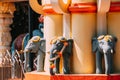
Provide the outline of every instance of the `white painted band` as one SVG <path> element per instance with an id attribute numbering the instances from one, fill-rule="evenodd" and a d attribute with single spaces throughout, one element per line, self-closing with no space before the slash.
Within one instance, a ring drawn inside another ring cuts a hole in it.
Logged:
<path id="1" fill-rule="evenodd" d="M 110 0 L 97 0 L 97 1 L 98 12 L 105 13 L 103 12 L 108 12 L 110 8 Z"/>
<path id="2" fill-rule="evenodd" d="M 44 14 L 43 10 L 43 6 L 38 3 L 38 0 L 29 0 L 29 3 L 31 7 L 36 13 L 40 14 Z"/>
<path id="3" fill-rule="evenodd" d="M 97 34 L 99 35 L 103 34 L 107 34 L 107 22 L 106 13 L 109 11 L 110 7 L 110 0 L 97 0 L 97 8 L 98 6 L 97 11 L 98 9 L 97 18 Z"/>

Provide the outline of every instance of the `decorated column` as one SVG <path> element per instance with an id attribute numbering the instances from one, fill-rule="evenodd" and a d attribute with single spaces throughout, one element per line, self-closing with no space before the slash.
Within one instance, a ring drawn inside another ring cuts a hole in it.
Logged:
<path id="1" fill-rule="evenodd" d="M 72 33 L 72 37 L 74 41 L 73 54 L 73 61 L 72 66 L 71 64 L 73 70 L 71 71 L 74 73 L 78 73 L 87 74 L 94 73 L 95 71 L 95 58 L 93 53 L 92 52 L 92 47 L 91 43 L 92 38 L 95 34 L 96 24 L 96 0 L 72 0 L 71 3 L 71 7 L 70 5 L 69 10 L 71 13 L 71 19 Z"/>
<path id="2" fill-rule="evenodd" d="M 110 11 L 109 10 L 107 21 L 108 19 L 108 33 L 113 35 L 113 36 L 117 37 L 117 43 L 115 48 L 114 61 L 114 68 L 115 72 L 120 72 L 120 61 L 119 63 L 120 59 L 120 0 L 111 0 Z"/>
<path id="3" fill-rule="evenodd" d="M 10 48 L 11 38 L 12 40 L 10 32 L 11 28 L 9 27 L 11 23 L 12 24 L 13 21 L 12 21 L 14 10 L 15 12 L 15 8 L 14 3 L 4 2 L 0 2 L 0 62 L 1 64 L 1 60 L 3 55 L 6 51 L 7 50 L 11 49 Z"/>
<path id="4" fill-rule="evenodd" d="M 42 0 L 42 5 L 39 4 L 37 0 L 30 0 L 30 5 L 32 9 L 36 12 L 40 14 L 43 14 L 44 16 L 44 37 L 46 40 L 46 52 L 48 52 L 48 53 L 46 53 L 45 61 L 45 65 L 44 69 L 45 67 L 45 72 L 49 72 L 49 67 L 50 67 L 49 63 L 50 65 L 49 61 L 49 57 L 50 57 L 49 53 L 51 46 L 50 44 L 50 40 L 58 36 L 62 36 L 63 31 L 62 26 L 63 22 L 62 24 L 62 17 L 63 19 L 62 14 L 59 14 L 54 11 L 51 4 L 50 0 Z"/>

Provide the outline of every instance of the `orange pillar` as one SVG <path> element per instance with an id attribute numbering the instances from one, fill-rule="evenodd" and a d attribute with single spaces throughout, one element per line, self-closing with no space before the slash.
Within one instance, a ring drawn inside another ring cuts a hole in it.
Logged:
<path id="1" fill-rule="evenodd" d="M 70 2 L 72 2 L 70 7 L 69 8 L 69 9 L 71 13 L 71 21 L 72 33 L 72 37 L 74 41 L 73 54 L 73 55 L 72 72 L 75 73 L 80 73 L 85 74 L 83 73 L 87 74 L 94 73 L 95 71 L 95 61 L 94 54 L 92 52 L 92 41 L 91 41 L 94 34 L 95 36 L 96 22 L 96 0 L 73 0 Z"/>
<path id="2" fill-rule="evenodd" d="M 108 33 L 113 35 L 117 37 L 117 42 L 115 50 L 114 59 L 114 64 L 115 72 L 120 72 L 120 61 L 119 63 L 120 59 L 120 24 L 119 26 L 120 22 L 120 0 L 111 0 L 111 3 L 110 10 L 108 14 Z"/>

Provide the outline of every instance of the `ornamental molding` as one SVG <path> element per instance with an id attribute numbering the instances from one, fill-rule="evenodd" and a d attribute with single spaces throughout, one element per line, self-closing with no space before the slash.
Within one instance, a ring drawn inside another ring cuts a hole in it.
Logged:
<path id="1" fill-rule="evenodd" d="M 13 15 L 13 14 L 16 9 L 14 3 L 4 2 L 0 2 L 0 14 L 9 14 Z"/>

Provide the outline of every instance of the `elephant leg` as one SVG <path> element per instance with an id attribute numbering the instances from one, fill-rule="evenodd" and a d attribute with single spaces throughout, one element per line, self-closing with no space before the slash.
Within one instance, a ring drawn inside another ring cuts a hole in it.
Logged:
<path id="1" fill-rule="evenodd" d="M 34 69 L 33 65 L 34 67 L 33 60 L 34 62 L 35 53 L 29 53 L 29 59 L 28 63 L 29 61 L 28 70 L 30 71 L 34 70 Z"/>
<path id="2" fill-rule="evenodd" d="M 14 62 L 12 68 L 12 73 L 11 71 L 12 77 L 13 78 L 17 77 L 16 76 L 16 62 Z"/>
<path id="3" fill-rule="evenodd" d="M 37 60 L 37 71 L 39 72 L 44 71 L 44 63 L 45 53 L 44 53 L 40 51 L 38 51 Z"/>
<path id="4" fill-rule="evenodd" d="M 29 68 L 29 53 L 24 53 L 24 60 L 25 58 L 24 63 L 24 70 L 28 72 L 32 70 Z"/>
<path id="5" fill-rule="evenodd" d="M 64 53 L 63 56 L 63 70 L 64 74 L 69 74 L 70 72 L 70 55 L 68 53 Z"/>
<path id="6" fill-rule="evenodd" d="M 24 54 L 20 54 L 20 58 L 23 63 L 24 60 Z"/>
<path id="7" fill-rule="evenodd" d="M 104 53 L 105 66 L 105 74 L 109 75 L 109 74 L 113 72 L 112 68 L 113 70 L 113 54 L 111 53 L 106 53 L 105 55 Z"/>
<path id="8" fill-rule="evenodd" d="M 102 74 L 102 54 L 101 53 L 97 51 L 96 54 L 96 73 L 98 74 Z"/>
<path id="9" fill-rule="evenodd" d="M 60 58 L 56 59 L 54 63 L 56 67 L 55 66 L 55 71 L 56 73 L 60 73 L 59 70 Z"/>
<path id="10" fill-rule="evenodd" d="M 56 74 L 55 73 L 53 70 L 55 66 L 54 63 L 55 65 L 55 61 L 50 61 L 50 74 L 52 75 Z M 50 52 L 50 59 L 54 58 L 55 56 L 56 55 L 51 53 L 53 52 Z"/>

